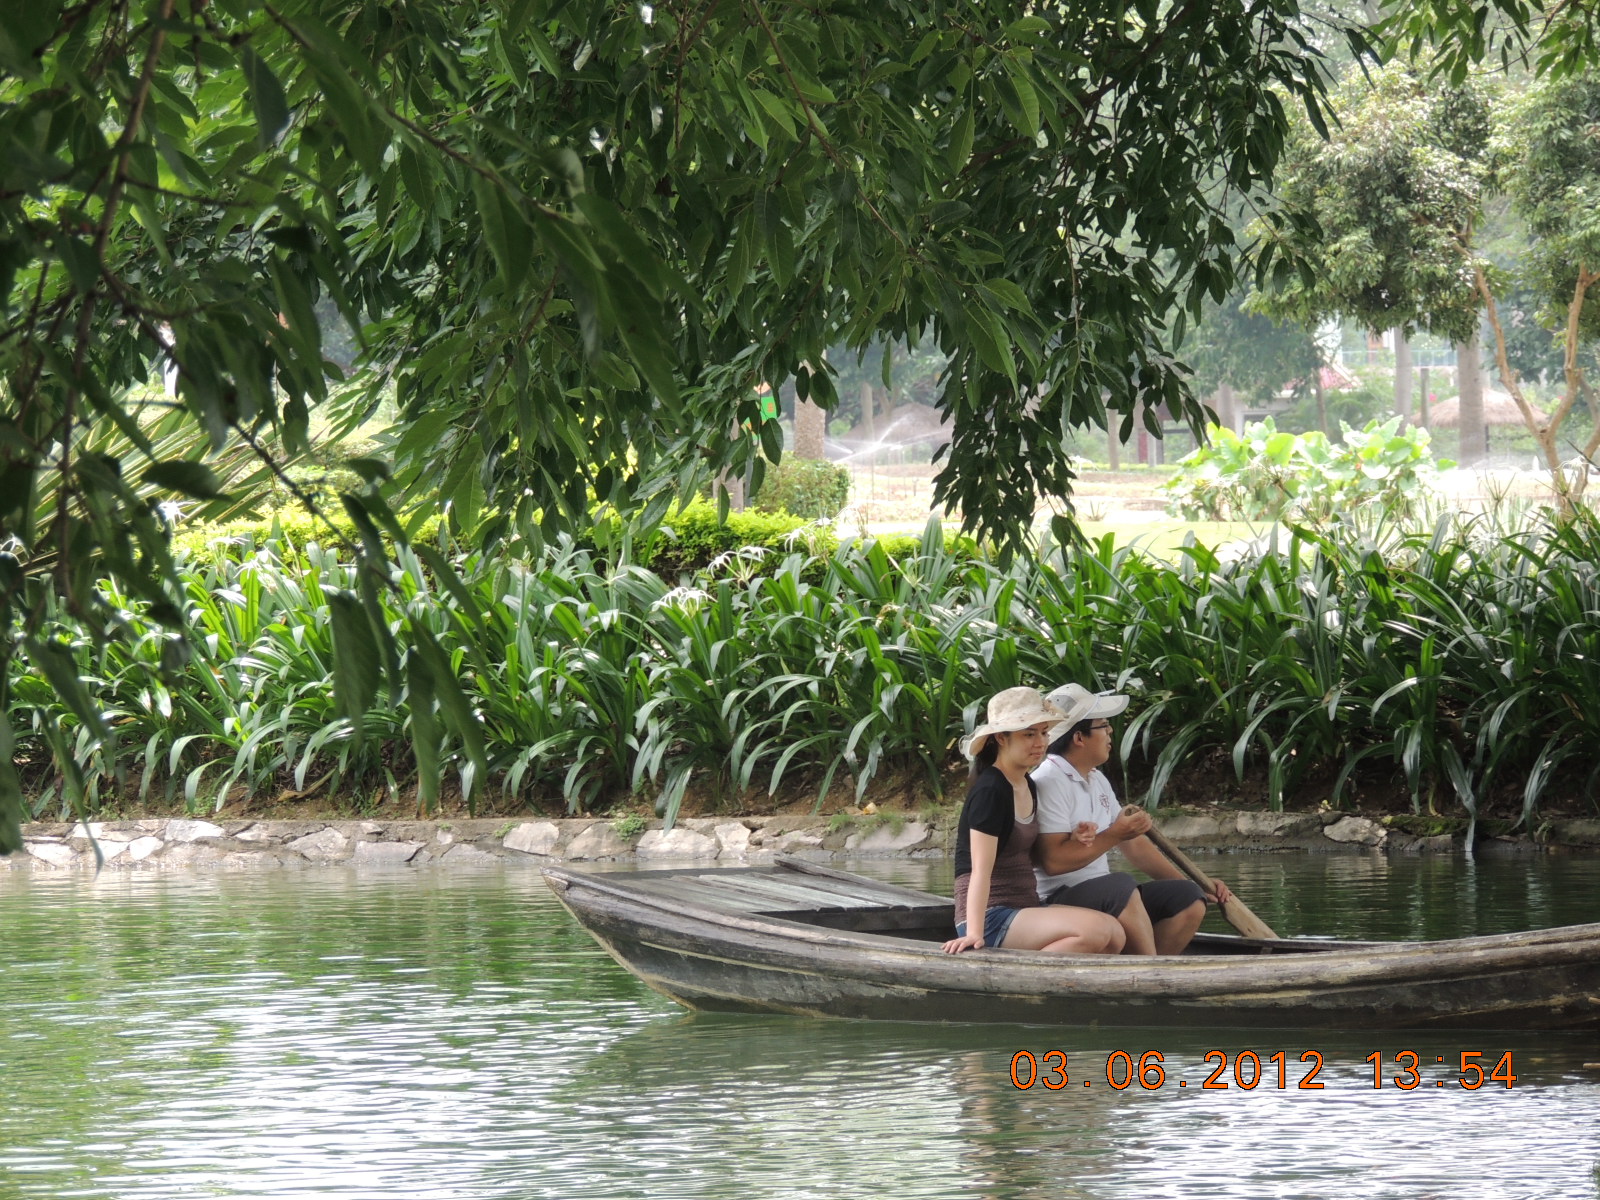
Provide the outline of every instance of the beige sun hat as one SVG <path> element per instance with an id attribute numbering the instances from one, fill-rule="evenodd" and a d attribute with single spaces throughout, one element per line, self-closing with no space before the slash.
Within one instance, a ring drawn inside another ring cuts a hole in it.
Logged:
<path id="1" fill-rule="evenodd" d="M 1049 732 L 1053 742 L 1083 720 L 1114 717 L 1124 712 L 1131 699 L 1125 694 L 1106 693 L 1100 694 L 1094 693 L 1076 683 L 1070 683 L 1052 690 L 1047 699 L 1064 713 L 1064 720 Z"/>
<path id="2" fill-rule="evenodd" d="M 987 720 L 976 728 L 962 744 L 962 751 L 970 759 L 976 757 L 992 734 L 1003 732 L 1015 732 L 1043 722 L 1058 722 L 1065 716 L 1061 709 L 1047 699 L 1035 688 L 1021 686 L 1003 690 L 990 699 L 987 708 Z"/>

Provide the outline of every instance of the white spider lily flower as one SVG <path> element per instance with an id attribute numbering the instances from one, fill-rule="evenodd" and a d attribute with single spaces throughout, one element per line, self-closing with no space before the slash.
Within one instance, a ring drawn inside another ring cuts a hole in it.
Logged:
<path id="1" fill-rule="evenodd" d="M 669 590 L 651 605 L 652 612 L 670 608 L 691 615 L 699 611 L 700 607 L 711 599 L 710 593 L 702 589 L 688 586 L 678 586 Z"/>

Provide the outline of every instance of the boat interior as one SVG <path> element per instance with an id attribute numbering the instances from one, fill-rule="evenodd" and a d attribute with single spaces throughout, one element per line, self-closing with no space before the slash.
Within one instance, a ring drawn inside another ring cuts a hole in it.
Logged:
<path id="1" fill-rule="evenodd" d="M 940 943 L 955 936 L 951 899 L 840 871 L 803 860 L 782 857 L 769 866 L 726 868 L 697 867 L 630 872 L 626 877 L 628 890 L 660 900 L 715 908 L 734 913 L 793 921 L 822 928 Z M 1349 948 L 1350 944 L 1307 940 L 1262 940 L 1201 932 L 1186 953 L 1207 955 L 1304 953 Z"/>

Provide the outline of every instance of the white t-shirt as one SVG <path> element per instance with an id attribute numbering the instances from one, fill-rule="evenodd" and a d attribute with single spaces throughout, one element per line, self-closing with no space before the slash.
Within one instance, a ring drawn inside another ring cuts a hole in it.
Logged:
<path id="1" fill-rule="evenodd" d="M 1100 832 L 1109 827 L 1122 810 L 1109 781 L 1097 768 L 1085 776 L 1063 757 L 1052 753 L 1030 774 L 1037 787 L 1037 804 L 1040 835 L 1070 833 L 1080 822 L 1091 821 Z M 1036 885 L 1041 899 L 1060 886 L 1067 886 L 1110 873 L 1107 855 L 1103 854 L 1081 868 L 1058 875 L 1050 875 L 1035 866 Z"/>

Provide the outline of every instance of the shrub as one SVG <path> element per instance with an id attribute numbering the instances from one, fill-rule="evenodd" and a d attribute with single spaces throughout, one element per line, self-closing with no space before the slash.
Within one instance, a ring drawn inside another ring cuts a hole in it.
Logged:
<path id="1" fill-rule="evenodd" d="M 237 559 L 258 548 L 272 544 L 302 547 L 312 543 L 326 546 L 355 541 L 358 537 L 354 524 L 338 505 L 324 506 L 325 516 L 314 516 L 296 502 L 257 519 L 242 519 L 216 524 L 182 525 L 172 539 L 173 550 L 180 558 L 198 561 L 225 558 Z M 438 540 L 442 517 L 428 517 L 410 537 L 413 543 L 432 543 Z"/>
<path id="2" fill-rule="evenodd" d="M 752 511 L 728 513 L 726 521 L 719 520 L 717 505 L 699 497 L 681 508 L 670 510 L 659 529 L 634 538 L 628 560 L 667 576 L 701 570 L 729 555 L 743 554 L 753 567 L 760 568 L 797 549 L 827 556 L 838 547 L 834 530 L 796 516 Z M 620 522 L 611 520 L 579 543 L 585 545 L 614 546 L 621 544 Z"/>
<path id="3" fill-rule="evenodd" d="M 745 574 L 775 569 L 785 556 L 799 551 L 812 563 L 813 574 L 829 558 L 875 544 L 894 560 L 921 553 L 924 539 L 908 534 L 891 534 L 865 539 L 840 539 L 829 522 L 808 520 L 785 513 L 730 512 L 725 523 L 718 520 L 716 504 L 698 499 L 681 509 L 671 510 L 652 540 L 634 545 L 630 561 L 664 575 L 695 573 L 729 561 L 730 556 L 740 556 L 746 564 Z M 973 538 L 950 531 L 943 535 L 946 552 L 963 561 L 982 559 L 983 553 Z"/>
<path id="4" fill-rule="evenodd" d="M 629 813 L 610 823 L 612 828 L 619 838 L 630 841 L 642 834 L 646 828 L 646 822 L 643 817 L 636 813 Z"/>
<path id="5" fill-rule="evenodd" d="M 785 512 L 800 518 L 834 518 L 848 501 L 851 479 L 848 471 L 825 461 L 788 458 L 774 466 L 768 466 L 762 484 L 752 498 L 752 505 L 760 511 L 771 513 Z"/>
<path id="6" fill-rule="evenodd" d="M 726 521 L 719 521 L 716 504 L 699 498 L 680 509 L 670 510 L 659 529 L 625 537 L 622 523 L 613 518 L 598 517 L 595 526 L 572 540 L 573 549 L 596 553 L 605 559 L 645 566 L 668 576 L 704 570 L 727 556 L 742 554 L 752 570 L 773 568 L 784 556 L 798 551 L 814 557 L 828 557 L 842 546 L 832 526 L 783 513 L 730 512 Z M 358 536 L 353 525 L 341 511 L 326 521 L 295 507 L 287 507 L 262 518 L 209 525 L 183 526 L 172 541 L 178 558 L 192 563 L 245 559 L 260 548 L 274 546 L 280 555 L 311 544 L 335 547 Z M 893 558 L 916 553 L 921 539 L 910 535 L 888 535 L 875 539 Z M 429 516 L 413 534 L 413 543 L 439 544 L 442 517 Z M 974 540 L 951 533 L 945 537 L 950 551 L 966 559 L 980 556 Z"/>
<path id="7" fill-rule="evenodd" d="M 576 813 L 630 797 L 672 818 L 687 788 L 727 799 L 806 781 L 820 798 L 844 774 L 857 795 L 882 771 L 920 770 L 937 791 L 962 734 L 980 720 L 985 699 L 1008 686 L 1077 681 L 1138 696 L 1118 742 L 1126 764 L 1148 772 L 1150 802 L 1193 764 L 1211 757 L 1264 770 L 1274 805 L 1311 779 L 1330 780 L 1335 805 L 1358 769 L 1402 780 L 1417 814 L 1453 799 L 1471 819 L 1488 798 L 1518 790 L 1526 823 L 1550 789 L 1577 798 L 1600 779 L 1600 521 L 1585 511 L 1573 520 L 1511 535 L 1446 516 L 1435 529 L 1371 537 L 1346 528 L 1292 530 L 1275 550 L 1227 562 L 1196 544 L 1175 565 L 1149 561 L 1104 539 L 1000 566 L 932 524 L 922 538 L 850 542 L 817 556 L 800 547 L 765 566 L 750 558 L 672 580 L 633 564 L 610 562 L 566 542 L 526 561 L 500 554 L 458 553 L 459 581 L 444 584 L 409 551 L 397 552 L 393 588 L 377 595 L 386 624 L 424 628 L 445 652 L 482 735 L 483 772 L 453 733 L 432 766 L 419 759 L 407 647 L 377 681 L 386 698 L 361 717 L 359 737 L 337 702 L 333 606 L 362 581 L 335 548 L 287 541 L 183 563 L 188 637 L 181 641 L 108 580 L 102 596 L 130 636 L 105 639 L 60 611 L 51 626 L 115 735 L 96 739 L 43 673 L 16 658 L 9 691 L 30 808 L 93 813 L 100 804 L 163 799 L 198 811 L 238 796 L 312 791 L 400 794 L 428 770 L 525 798 L 560 798 Z"/>
<path id="8" fill-rule="evenodd" d="M 1340 442 L 1331 442 L 1319 432 L 1297 435 L 1277 430 L 1271 418 L 1247 427 L 1243 434 L 1209 425 L 1208 442 L 1179 461 L 1178 471 L 1165 485 L 1168 511 L 1188 519 L 1303 520 L 1317 525 L 1373 504 L 1387 518 L 1413 517 L 1428 494 L 1436 472 L 1427 429 L 1412 427 L 1402 431 L 1397 416 L 1384 422 L 1372 421 L 1359 431 L 1344 427 Z"/>

